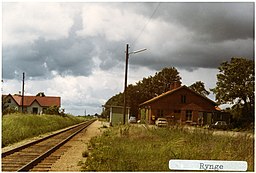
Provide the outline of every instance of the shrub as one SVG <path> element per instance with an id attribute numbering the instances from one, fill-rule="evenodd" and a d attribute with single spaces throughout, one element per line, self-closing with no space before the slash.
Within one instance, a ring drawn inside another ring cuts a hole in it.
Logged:
<path id="1" fill-rule="evenodd" d="M 57 106 L 51 106 L 47 108 L 46 109 L 44 112 L 45 114 L 52 115 L 59 115 L 60 114 L 59 109 L 59 107 Z"/>

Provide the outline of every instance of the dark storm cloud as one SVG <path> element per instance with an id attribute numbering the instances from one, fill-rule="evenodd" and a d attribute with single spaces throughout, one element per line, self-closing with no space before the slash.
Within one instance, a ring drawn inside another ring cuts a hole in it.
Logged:
<path id="1" fill-rule="evenodd" d="M 178 25 L 184 26 L 193 32 L 197 33 L 199 38 L 206 36 L 206 39 L 217 41 L 225 40 L 240 39 L 245 39 L 253 37 L 254 27 L 254 2 L 244 3 L 235 3 L 233 2 L 227 3 L 173 3 L 161 3 L 157 11 L 153 17 L 155 18 L 160 18 L 168 22 L 174 22 Z M 145 8 L 149 11 L 143 10 L 145 14 L 149 15 L 155 7 L 155 3 L 153 4 L 149 3 L 145 6 L 150 6 L 150 8 Z"/>
<path id="2" fill-rule="evenodd" d="M 173 37 L 182 32 L 178 30 L 175 32 L 164 32 L 160 27 L 158 33 L 153 33 L 151 34 L 164 35 L 165 38 L 158 45 L 154 45 L 150 54 L 145 53 L 141 54 L 139 58 L 134 59 L 131 63 L 142 65 L 144 65 L 153 69 L 159 70 L 166 66 L 174 66 L 189 70 L 192 70 L 200 67 L 205 68 L 215 68 L 219 66 L 221 62 L 228 61 L 231 57 L 238 56 L 253 59 L 254 53 L 254 3 L 161 3 L 151 22 L 155 20 L 162 20 L 168 23 L 184 29 L 191 33 L 190 37 L 182 37 L 176 42 L 170 46 L 163 48 L 164 42 L 172 41 Z M 149 10 L 148 13 L 145 9 L 143 13 L 147 14 L 155 8 L 154 4 L 144 4 L 150 8 L 143 8 Z M 139 47 L 143 47 L 143 43 L 137 46 Z"/>
<path id="3" fill-rule="evenodd" d="M 244 57 L 248 58 L 253 59 L 254 53 L 254 42 L 251 38 L 247 40 L 228 41 L 220 43 L 209 43 L 205 44 L 193 43 L 190 42 L 186 44 L 181 44 L 178 49 L 162 50 L 163 54 L 156 53 L 148 50 L 150 52 L 141 53 L 138 57 L 140 58 L 134 58 L 130 63 L 135 65 L 139 65 L 148 67 L 152 69 L 159 70 L 167 66 L 180 67 L 178 68 L 185 69 L 191 71 L 198 68 L 217 68 L 221 63 L 225 61 L 229 61 L 231 57 Z"/>
<path id="4" fill-rule="evenodd" d="M 96 36 L 98 37 L 94 37 L 93 41 L 94 49 L 94 53 L 92 53 L 100 59 L 100 62 L 99 67 L 103 70 L 108 70 L 116 66 L 120 66 L 120 64 L 124 65 L 123 64 L 125 56 L 125 44 L 121 43 L 122 42 L 111 41 L 105 40 L 107 39 L 102 36 Z"/>
<path id="5" fill-rule="evenodd" d="M 125 58 L 125 45 L 130 42 L 131 50 L 145 47 L 149 50 L 140 54 L 129 62 L 137 67 L 144 66 L 155 70 L 159 70 L 167 66 L 179 67 L 191 71 L 199 67 L 208 68 L 217 68 L 221 62 L 226 61 L 235 56 L 240 56 L 254 59 L 254 3 L 159 3 L 118 3 L 110 3 L 115 10 L 117 9 L 121 11 L 121 15 L 133 14 L 142 15 L 144 20 L 136 21 L 140 23 L 127 23 L 123 20 L 123 24 L 129 32 L 132 28 L 136 28 L 129 37 L 118 40 L 109 40 L 106 35 L 108 32 L 87 36 L 76 35 L 78 31 L 84 30 L 83 26 L 83 22 L 87 22 L 80 13 L 75 16 L 73 25 L 69 31 L 68 37 L 56 40 L 51 40 L 47 39 L 42 36 L 36 39 L 33 43 L 20 45 L 8 46 L 3 45 L 3 78 L 14 78 L 19 73 L 26 72 L 29 77 L 51 77 L 53 71 L 62 75 L 89 76 L 95 66 L 93 58 L 97 56 L 100 69 L 107 70 L 124 64 Z M 165 24 L 171 28 L 164 29 L 162 25 L 156 26 L 156 30 L 150 30 L 150 25 L 157 25 L 157 22 Z M 108 3 L 97 3 L 96 5 L 105 7 Z M 111 30 L 117 26 L 106 26 L 106 30 Z M 111 16 L 111 20 L 124 16 Z M 148 24 L 143 30 L 143 24 Z M 96 19 L 93 24 L 98 24 Z M 85 2 L 81 5 L 88 5 Z M 152 16 L 151 20 L 148 19 Z"/>
<path id="6" fill-rule="evenodd" d="M 70 75 L 79 76 L 81 75 L 86 76 L 90 75 L 92 70 L 94 66 L 92 58 L 93 48 L 92 41 L 82 39 L 76 36 L 76 31 L 81 28 L 80 20 L 79 16 L 80 15 L 76 16 L 74 25 L 70 28 L 69 37 L 56 40 L 47 40 L 42 37 L 40 37 L 30 44 L 12 46 L 10 47 L 3 47 L 3 78 L 15 78 L 16 74 L 19 73 L 25 72 L 27 77 L 38 77 L 51 78 L 52 73 L 53 71 L 61 75 Z"/>
<path id="7" fill-rule="evenodd" d="M 42 38 L 40 38 L 31 45 L 29 46 L 17 46 L 10 49 L 3 49 L 3 78 L 11 78 L 15 77 L 15 71 L 19 73 L 23 71 L 30 77 L 50 77 L 51 72 L 54 71 L 62 75 L 68 74 L 73 75 L 82 75 L 86 76 L 90 75 L 93 67 L 93 63 L 91 57 L 92 44 L 83 41 L 74 43 L 75 42 L 69 42 L 70 40 L 63 39 L 54 41 L 47 41 Z M 13 54 L 8 51 L 12 51 L 15 50 Z"/>
<path id="8" fill-rule="evenodd" d="M 55 41 L 45 41 L 44 39 L 40 39 L 35 42 L 35 49 L 38 50 L 38 57 L 42 57 L 47 66 L 48 70 L 50 71 L 54 71 L 54 70 L 60 73 L 60 74 L 71 73 L 71 75 L 82 75 L 87 76 L 92 73 L 91 72 L 92 67 L 93 69 L 93 64 L 91 55 L 92 51 L 92 44 L 83 40 L 76 39 L 74 42 L 74 40 L 66 39 L 62 39 Z"/>

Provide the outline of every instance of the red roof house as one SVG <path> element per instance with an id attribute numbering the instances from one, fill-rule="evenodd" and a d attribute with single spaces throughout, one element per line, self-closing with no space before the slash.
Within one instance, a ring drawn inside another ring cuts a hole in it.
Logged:
<path id="1" fill-rule="evenodd" d="M 46 96 L 39 95 L 37 96 L 24 96 L 23 106 L 24 108 L 24 112 L 36 114 L 43 113 L 45 109 L 46 109 L 51 106 L 55 106 L 60 107 L 61 105 L 61 99 L 60 97 Z M 3 95 L 3 98 L 4 106 L 9 107 L 13 107 L 19 111 L 20 113 L 22 110 L 22 96 L 20 95 L 14 95 L 8 94 L 10 95 Z"/>

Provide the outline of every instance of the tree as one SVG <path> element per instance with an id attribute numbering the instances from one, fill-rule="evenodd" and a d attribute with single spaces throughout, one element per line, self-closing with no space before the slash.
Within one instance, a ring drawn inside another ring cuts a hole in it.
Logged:
<path id="1" fill-rule="evenodd" d="M 181 76 L 180 78 L 179 73 L 176 68 L 172 67 L 170 68 L 165 68 L 160 71 L 161 72 L 156 73 L 153 79 L 153 84 L 152 86 L 155 92 L 155 94 L 159 95 L 169 90 L 170 90 L 170 85 L 175 81 L 179 81 L 181 80 Z"/>
<path id="2" fill-rule="evenodd" d="M 144 78 L 140 81 L 133 85 L 132 84 L 128 85 L 127 90 L 127 106 L 131 107 L 130 111 L 131 115 L 135 115 L 135 117 L 138 113 L 139 104 L 140 104 L 148 100 L 169 90 L 170 88 L 170 84 L 175 81 L 179 81 L 182 79 L 179 75 L 179 73 L 176 68 L 172 67 L 168 68 L 165 68 L 158 72 L 153 76 L 154 77 L 150 76 L 148 78 Z M 123 93 L 119 93 L 108 100 L 105 105 L 109 105 L 122 106 L 124 101 Z M 106 109 L 103 113 L 104 117 L 108 114 L 109 110 Z"/>
<path id="3" fill-rule="evenodd" d="M 222 104 L 238 104 L 242 107 L 243 111 L 243 117 L 250 121 L 254 121 L 254 82 L 255 78 L 254 71 L 254 61 L 244 58 L 231 58 L 231 62 L 223 62 L 218 68 L 220 73 L 217 76 L 217 80 L 216 87 L 211 90 L 216 96 L 217 103 Z"/>
<path id="4" fill-rule="evenodd" d="M 190 86 L 189 87 L 189 88 L 198 93 L 206 97 L 207 96 L 211 93 L 205 89 L 205 86 L 203 82 L 202 81 L 198 81 L 196 82 Z"/>

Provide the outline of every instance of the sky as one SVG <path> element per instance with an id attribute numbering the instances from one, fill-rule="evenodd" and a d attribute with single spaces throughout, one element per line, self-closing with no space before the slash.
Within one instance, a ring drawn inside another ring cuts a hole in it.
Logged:
<path id="1" fill-rule="evenodd" d="M 110 3 L 104 2 L 91 3 L 87 2 L 42 2 L 2 2 L 2 94 L 14 94 L 21 91 L 22 81 L 22 73 L 25 72 L 25 95 L 35 95 L 40 92 L 44 92 L 46 96 L 61 96 L 61 107 L 68 113 L 79 115 L 101 113 L 102 107 L 109 98 L 123 91 L 124 85 L 125 49 L 128 43 L 130 52 L 144 48 L 148 50 L 135 54 L 131 54 L 129 58 L 128 84 L 134 84 L 145 77 L 152 76 L 166 67 L 175 67 L 180 73 L 182 84 L 188 86 L 198 81 L 204 82 L 207 89 L 216 87 L 216 76 L 219 72 L 217 68 L 223 61 L 228 61 L 233 57 L 243 57 L 254 60 L 254 3 L 233 3 L 209 3 L 203 2 L 199 3 L 149 2 L 114 2 Z M 210 99 L 215 100 L 215 96 L 211 94 Z"/>

